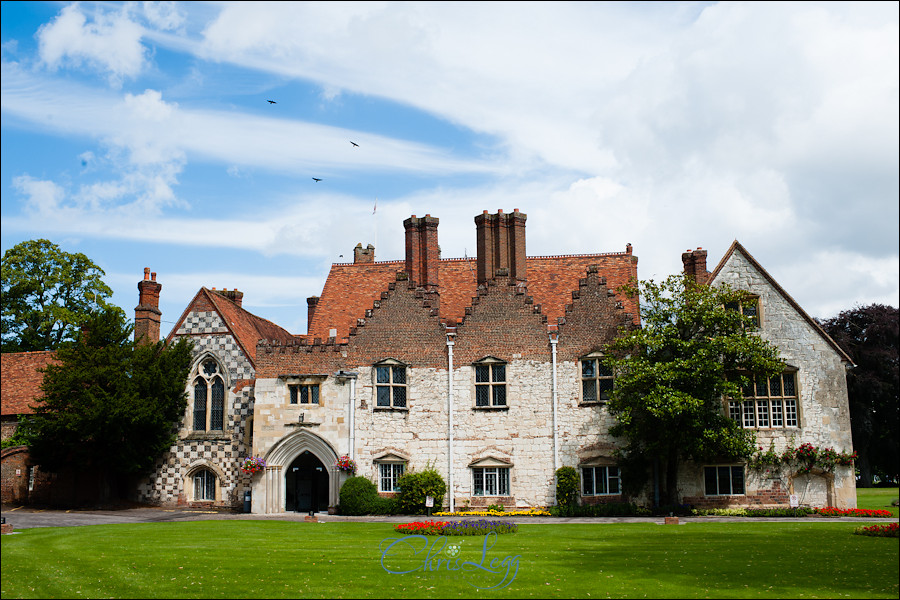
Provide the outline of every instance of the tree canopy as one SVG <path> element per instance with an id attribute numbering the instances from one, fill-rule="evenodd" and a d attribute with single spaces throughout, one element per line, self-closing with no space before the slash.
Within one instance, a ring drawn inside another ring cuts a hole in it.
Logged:
<path id="1" fill-rule="evenodd" d="M 728 461 L 749 457 L 755 447 L 755 435 L 725 415 L 724 399 L 742 399 L 742 388 L 755 375 L 772 376 L 783 369 L 775 347 L 754 333 L 754 320 L 731 308 L 750 301 L 746 292 L 697 284 L 691 277 L 675 275 L 660 283 L 649 281 L 624 289 L 629 295 L 640 294 L 642 328 L 628 331 L 607 347 L 605 361 L 617 375 L 607 409 L 618 420 L 609 433 L 624 440 L 626 445 L 619 451 L 625 490 L 634 494 L 642 489 L 655 469 L 662 504 L 678 503 L 678 467 L 685 461 Z"/>
<path id="2" fill-rule="evenodd" d="M 900 343 L 900 321 L 898 308 L 879 304 L 873 304 L 844 311 L 838 315 L 821 323 L 826 332 L 846 351 L 856 366 L 848 372 L 847 379 L 853 446 L 858 455 L 856 463 L 860 476 L 859 487 L 871 487 L 874 474 L 896 481 L 900 468 L 898 455 L 900 444 L 900 373 L 898 369 L 898 354 Z"/>
<path id="3" fill-rule="evenodd" d="M 99 309 L 120 310 L 106 302 L 113 292 L 100 278 L 106 274 L 84 254 L 63 252 L 56 244 L 44 239 L 21 242 L 4 252 L 0 266 L 2 316 L 0 316 L 0 335 L 3 352 L 19 352 L 57 349 L 64 343 L 74 340 L 79 326 L 90 311 Z"/>
<path id="4" fill-rule="evenodd" d="M 22 423 L 32 456 L 43 469 L 56 471 L 68 468 L 88 469 L 108 475 L 110 481 L 147 472 L 174 441 L 177 422 L 183 417 L 187 404 L 185 386 L 192 358 L 190 343 L 182 339 L 168 347 L 164 340 L 153 344 L 136 344 L 131 340 L 132 329 L 123 318 L 120 310 L 108 310 L 89 315 L 74 342 L 58 349 L 58 364 L 51 364 L 45 369 L 42 387 L 42 397 L 34 407 L 34 415 Z"/>

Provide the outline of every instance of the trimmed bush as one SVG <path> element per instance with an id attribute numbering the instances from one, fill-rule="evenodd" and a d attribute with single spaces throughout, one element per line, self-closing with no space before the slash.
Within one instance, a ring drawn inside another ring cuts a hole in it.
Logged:
<path id="1" fill-rule="evenodd" d="M 562 507 L 571 507 L 577 505 L 578 499 L 579 476 L 577 471 L 574 467 L 565 466 L 556 470 L 556 496 L 557 506 Z"/>
<path id="2" fill-rule="evenodd" d="M 441 475 L 433 467 L 422 471 L 408 471 L 399 478 L 398 483 L 400 490 L 398 501 L 400 511 L 404 514 L 422 514 L 426 512 L 426 497 L 431 495 L 434 499 L 434 509 L 439 510 L 441 509 L 446 491 L 446 485 Z"/>
<path id="3" fill-rule="evenodd" d="M 374 509 L 382 499 L 378 495 L 377 489 L 374 483 L 365 477 L 357 476 L 348 479 L 341 488 L 340 493 L 339 506 L 339 510 L 342 515 L 349 515 L 353 516 L 371 514 Z"/>
<path id="4" fill-rule="evenodd" d="M 607 504 L 563 506 L 550 507 L 550 512 L 552 516 L 561 517 L 617 517 L 650 516 L 650 512 L 647 508 L 640 507 L 632 503 L 605 503 Z"/>

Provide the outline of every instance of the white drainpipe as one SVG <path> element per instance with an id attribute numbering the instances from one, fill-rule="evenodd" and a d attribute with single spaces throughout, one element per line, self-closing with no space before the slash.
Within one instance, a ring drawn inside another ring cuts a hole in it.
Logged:
<path id="1" fill-rule="evenodd" d="M 455 332 L 448 332 L 447 337 L 448 363 L 448 479 L 449 501 L 449 508 L 450 512 L 455 512 L 455 496 L 453 458 L 453 434 L 454 430 L 453 421 L 453 349 Z"/>
<path id="2" fill-rule="evenodd" d="M 349 380 L 350 384 L 348 415 L 348 425 L 349 429 L 348 444 L 349 447 L 348 454 L 351 459 L 355 460 L 355 414 L 356 382 L 358 374 L 354 372 L 347 372 L 340 370 L 335 375 L 338 382 L 343 383 Z"/>
<path id="3" fill-rule="evenodd" d="M 553 465 L 554 477 L 558 467 L 558 449 L 557 426 L 558 397 L 557 386 L 557 336 L 556 332 L 550 332 L 550 341 L 552 353 L 552 407 L 553 417 L 552 421 L 553 433 Z"/>

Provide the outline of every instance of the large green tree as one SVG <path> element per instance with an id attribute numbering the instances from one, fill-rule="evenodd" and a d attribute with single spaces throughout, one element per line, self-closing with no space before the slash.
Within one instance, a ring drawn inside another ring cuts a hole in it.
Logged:
<path id="1" fill-rule="evenodd" d="M 73 340 L 80 324 L 92 310 L 114 308 L 105 301 L 112 295 L 112 290 L 100 279 L 106 274 L 84 254 L 63 252 L 56 244 L 44 239 L 21 242 L 4 252 L 0 266 L 0 276 L 2 280 L 0 330 L 3 352 L 54 350 L 64 343 Z"/>
<path id="2" fill-rule="evenodd" d="M 873 304 L 844 311 L 838 315 L 821 323 L 826 332 L 846 351 L 856 366 L 848 372 L 847 378 L 853 445 L 858 457 L 856 464 L 860 474 L 859 487 L 871 487 L 874 474 L 896 481 L 900 468 L 900 374 L 898 370 L 898 352 L 900 348 L 900 316 L 898 308 L 879 304 Z"/>
<path id="3" fill-rule="evenodd" d="M 626 294 L 640 294 L 642 327 L 626 332 L 607 348 L 606 362 L 616 373 L 615 386 L 608 405 L 609 412 L 618 420 L 609 433 L 625 440 L 619 456 L 626 491 L 637 494 L 651 478 L 656 481 L 660 502 L 664 504 L 678 504 L 678 469 L 686 461 L 702 462 L 748 458 L 755 448 L 755 436 L 727 416 L 724 409 L 725 398 L 742 398 L 742 388 L 753 374 L 771 376 L 783 370 L 776 348 L 754 333 L 754 321 L 733 308 L 752 300 L 742 291 L 696 284 L 689 276 L 671 276 L 661 283 L 650 281 L 625 289 Z"/>
<path id="4" fill-rule="evenodd" d="M 107 310 L 92 314 L 86 320 L 74 343 L 62 346 L 57 352 L 58 364 L 51 364 L 45 369 L 40 400 L 34 406 L 34 415 L 23 423 L 32 458 L 43 468 L 52 471 L 75 469 L 101 474 L 102 489 L 98 496 L 104 498 L 120 489 L 122 483 L 149 470 L 155 462 L 174 442 L 177 423 L 183 416 L 187 404 L 185 386 L 192 358 L 190 343 L 182 339 L 168 346 L 164 340 L 153 344 L 135 344 L 132 340 L 132 328 L 123 318 L 120 310 Z"/>

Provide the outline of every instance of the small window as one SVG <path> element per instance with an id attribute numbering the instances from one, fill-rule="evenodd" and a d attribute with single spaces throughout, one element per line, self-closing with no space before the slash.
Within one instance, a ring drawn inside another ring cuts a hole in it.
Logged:
<path id="1" fill-rule="evenodd" d="M 475 407 L 507 407 L 506 364 L 501 362 L 483 362 L 474 365 L 475 377 Z"/>
<path id="2" fill-rule="evenodd" d="M 582 467 L 582 477 L 583 481 L 582 492 L 582 496 L 609 495 L 621 494 L 621 483 L 618 466 L 601 466 L 599 467 Z"/>
<path id="3" fill-rule="evenodd" d="M 36 465 L 28 466 L 27 474 L 28 472 L 28 491 L 31 492 L 34 490 L 35 483 L 37 470 L 38 467 Z"/>
<path id="4" fill-rule="evenodd" d="M 378 465 L 379 473 L 379 492 L 400 492 L 399 480 L 405 471 L 405 464 L 401 463 L 381 463 Z"/>
<path id="5" fill-rule="evenodd" d="M 509 473 L 510 469 L 507 467 L 473 467 L 473 495 L 478 496 L 509 496 Z"/>
<path id="6" fill-rule="evenodd" d="M 206 359 L 198 368 L 197 373 L 193 381 L 193 430 L 198 431 L 220 431 L 224 429 L 225 419 L 225 384 L 218 364 L 213 359 Z"/>
<path id="7" fill-rule="evenodd" d="M 587 357 L 581 359 L 581 381 L 582 403 L 607 403 L 614 386 L 612 369 L 604 364 L 601 357 Z"/>
<path id="8" fill-rule="evenodd" d="M 796 372 L 786 372 L 768 379 L 760 376 L 755 377 L 742 389 L 743 401 L 729 401 L 729 416 L 744 428 L 794 428 L 799 427 Z"/>
<path id="9" fill-rule="evenodd" d="M 725 304 L 726 309 L 738 311 L 745 317 L 750 319 L 754 328 L 759 328 L 760 324 L 760 304 L 759 297 L 749 295 L 740 301 L 730 302 Z"/>
<path id="10" fill-rule="evenodd" d="M 290 404 L 319 404 L 319 396 L 320 388 L 319 384 L 298 384 L 296 385 L 289 385 Z"/>
<path id="11" fill-rule="evenodd" d="M 745 495 L 744 478 L 744 470 L 743 466 L 704 466 L 705 494 L 708 496 L 731 495 Z"/>
<path id="12" fill-rule="evenodd" d="M 206 469 L 202 469 L 195 474 L 193 478 L 194 486 L 194 501 L 215 501 L 215 495 L 216 477 L 214 473 Z"/>
<path id="13" fill-rule="evenodd" d="M 376 407 L 381 408 L 407 408 L 408 387 L 407 380 L 407 365 L 392 362 L 379 364 L 374 367 L 375 373 Z"/>

